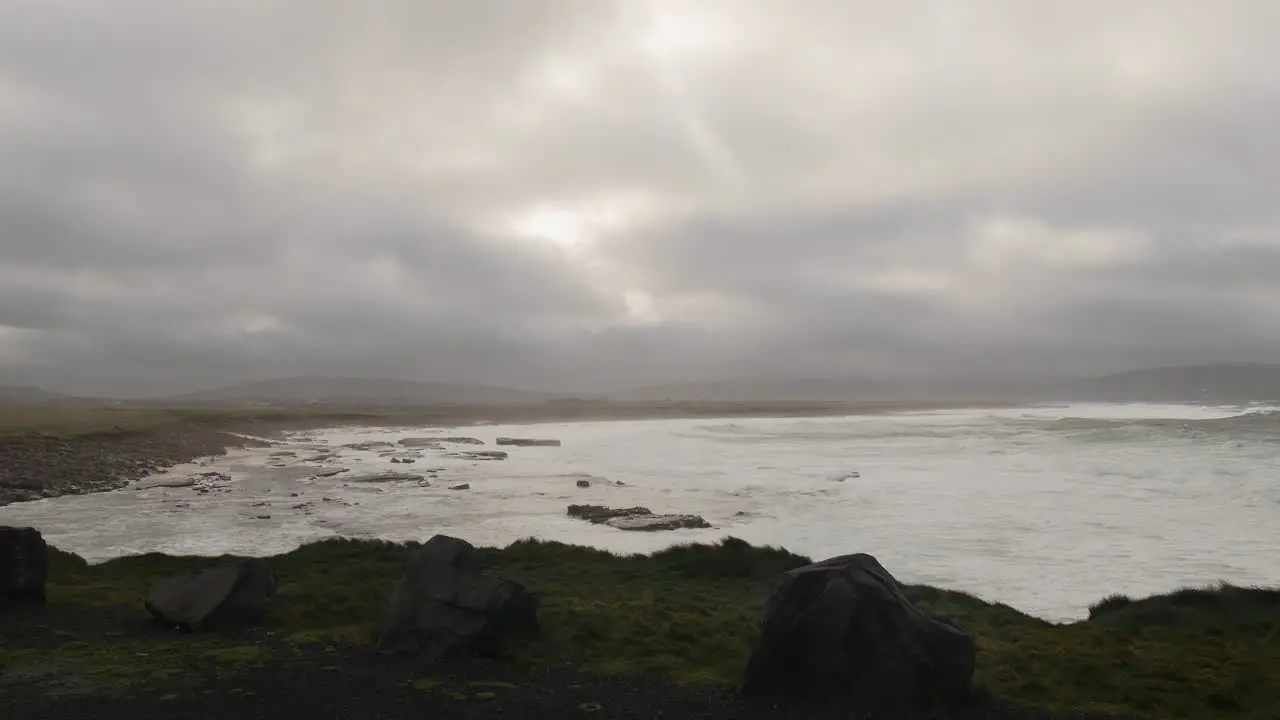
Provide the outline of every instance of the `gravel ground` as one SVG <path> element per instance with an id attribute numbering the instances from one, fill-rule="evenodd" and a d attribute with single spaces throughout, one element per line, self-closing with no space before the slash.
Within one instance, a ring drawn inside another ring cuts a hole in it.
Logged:
<path id="1" fill-rule="evenodd" d="M 197 426 L 151 431 L 68 437 L 32 433 L 0 437 L 0 505 L 57 496 L 117 489 L 159 470 L 203 457 L 225 454 L 228 447 L 244 446 L 253 442 L 213 428 Z"/>

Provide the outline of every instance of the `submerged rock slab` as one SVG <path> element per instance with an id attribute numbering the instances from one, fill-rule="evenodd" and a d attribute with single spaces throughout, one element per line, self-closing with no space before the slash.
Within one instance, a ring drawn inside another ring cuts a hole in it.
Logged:
<path id="1" fill-rule="evenodd" d="M 365 451 L 387 449 L 396 447 L 392 443 L 384 441 L 370 441 L 366 442 L 359 442 L 342 445 L 341 447 L 354 450 Z"/>
<path id="2" fill-rule="evenodd" d="M 419 474 L 398 472 L 383 472 L 379 473 L 372 473 L 353 476 L 345 479 L 349 482 L 370 483 L 396 482 L 403 481 L 412 481 L 416 482 L 425 480 L 424 476 Z"/>
<path id="3" fill-rule="evenodd" d="M 457 452 L 452 452 L 447 454 L 448 457 L 463 459 L 478 460 L 503 460 L 508 458 L 508 453 L 501 451 L 461 451 Z"/>
<path id="4" fill-rule="evenodd" d="M 617 509 L 595 505 L 570 505 L 567 512 L 569 516 L 585 520 L 594 524 L 601 524 L 621 530 L 638 531 L 661 531 L 681 529 L 704 529 L 712 526 L 701 516 L 685 514 L 656 514 L 644 507 L 621 508 Z"/>
<path id="5" fill-rule="evenodd" d="M 438 438 L 422 437 L 407 437 L 398 441 L 399 446 L 403 448 L 442 450 L 445 448 Z"/>
<path id="6" fill-rule="evenodd" d="M 140 490 L 159 488 L 181 488 L 192 487 L 196 485 L 199 479 L 198 477 L 192 476 L 191 477 L 175 478 L 168 478 L 144 480 L 139 481 L 136 488 Z"/>
<path id="7" fill-rule="evenodd" d="M 538 447 L 558 447 L 562 444 L 560 440 L 555 439 L 515 438 L 507 437 L 500 437 L 496 439 L 495 444 L 499 446 Z"/>

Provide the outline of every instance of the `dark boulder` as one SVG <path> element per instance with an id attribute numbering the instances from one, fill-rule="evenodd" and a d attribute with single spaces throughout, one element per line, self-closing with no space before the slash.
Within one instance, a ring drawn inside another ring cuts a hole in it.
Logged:
<path id="1" fill-rule="evenodd" d="M 429 661 L 452 657 L 500 655 L 510 640 L 539 632 L 538 598 L 519 583 L 483 573 L 474 547 L 463 540 L 437 534 L 409 558 L 404 575 L 393 592 L 378 632 L 378 647 L 381 652 L 417 653 Z"/>
<path id="2" fill-rule="evenodd" d="M 892 575 L 868 554 L 856 554 L 834 558 L 783 574 L 767 604 L 761 635 L 746 668 L 742 690 L 747 695 L 784 695 L 811 698 L 840 696 L 865 709 L 911 711 L 960 702 L 969 695 L 975 666 L 976 645 L 970 637 L 949 621 L 927 615 L 911 604 Z"/>
<path id="3" fill-rule="evenodd" d="M 576 481 L 576 486 L 579 488 L 587 488 L 591 487 L 590 481 L 586 479 L 580 479 Z"/>
<path id="4" fill-rule="evenodd" d="M 45 604 L 45 585 L 48 573 L 47 545 L 40 532 L 30 527 L 18 527 L 0 526 L 0 608 L 15 606 L 41 606 Z"/>
<path id="5" fill-rule="evenodd" d="M 254 623 L 262 617 L 269 601 L 277 589 L 277 578 L 263 559 L 250 559 L 220 566 L 197 573 L 188 573 L 164 580 L 153 587 L 145 602 L 146 608 L 156 620 L 195 631 L 207 630 Z"/>

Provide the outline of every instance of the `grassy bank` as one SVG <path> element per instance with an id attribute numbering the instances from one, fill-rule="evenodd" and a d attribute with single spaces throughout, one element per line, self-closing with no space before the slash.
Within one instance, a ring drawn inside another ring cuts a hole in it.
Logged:
<path id="1" fill-rule="evenodd" d="M 1059 712 L 1089 712 L 1169 718 L 1271 718 L 1280 701 L 1280 592 L 1227 587 L 1185 591 L 1139 600 L 1109 598 L 1095 607 L 1088 621 L 1056 626 L 962 593 L 911 586 L 909 596 L 928 611 L 950 617 L 976 637 L 980 648 L 977 679 L 981 690 L 1002 701 Z M 654 555 L 623 557 L 580 547 L 530 541 L 482 551 L 487 568 L 525 583 L 543 595 L 546 638 L 517 650 L 517 662 L 538 666 L 570 663 L 608 674 L 658 673 L 682 683 L 728 686 L 736 681 L 748 655 L 772 576 L 807 562 L 805 558 L 732 540 L 720 545 L 678 547 Z M 366 645 L 410 547 L 380 542 L 328 541 L 305 546 L 271 561 L 281 581 L 279 596 L 262 628 L 247 635 L 176 638 L 140 632 L 135 636 L 97 636 L 69 631 L 54 642 L 30 640 L 0 649 L 0 662 L 73 661 L 95 675 L 123 683 L 164 680 L 183 663 L 221 666 L 260 662 L 267 655 L 303 645 Z M 207 566 L 218 560 L 146 555 L 90 566 L 71 555 L 55 554 L 48 591 L 52 610 L 85 607 L 94 612 L 137 613 L 142 626 L 141 598 L 154 581 L 179 571 Z"/>

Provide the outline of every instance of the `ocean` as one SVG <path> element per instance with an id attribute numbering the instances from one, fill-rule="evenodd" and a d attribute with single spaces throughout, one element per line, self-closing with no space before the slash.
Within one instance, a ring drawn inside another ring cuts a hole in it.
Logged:
<path id="1" fill-rule="evenodd" d="M 819 558 L 855 552 L 873 553 L 900 581 L 962 590 L 1054 622 L 1085 618 L 1090 604 L 1114 592 L 1137 596 L 1220 582 L 1280 586 L 1280 412 L 1268 407 L 1078 404 L 1061 406 L 932 411 L 833 418 L 695 419 L 436 428 L 340 428 L 297 434 L 273 448 L 242 450 L 175 468 L 141 483 L 217 471 L 231 475 L 224 487 L 202 495 L 191 488 L 139 488 L 0 506 L 0 524 L 35 525 L 52 544 L 95 561 L 144 552 L 270 555 L 330 536 L 418 540 L 443 532 L 482 545 L 503 545 L 529 536 L 628 552 L 648 552 L 681 542 L 711 542 L 730 536 Z M 392 464 L 384 449 L 355 450 L 341 445 L 448 435 L 479 437 L 486 447 L 459 445 L 449 450 L 492 450 L 497 436 L 555 438 L 561 447 L 505 447 L 507 460 L 480 461 L 425 449 L 413 464 Z M 587 503 L 702 515 L 714 528 L 640 534 L 567 518 L 566 505 Z M 390 470 L 428 475 L 427 481 L 352 482 L 357 475 Z M 318 467 L 350 469 L 330 478 L 313 477 Z"/>

